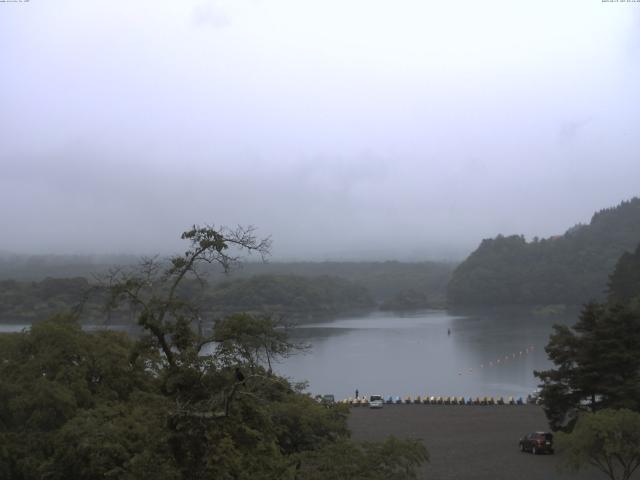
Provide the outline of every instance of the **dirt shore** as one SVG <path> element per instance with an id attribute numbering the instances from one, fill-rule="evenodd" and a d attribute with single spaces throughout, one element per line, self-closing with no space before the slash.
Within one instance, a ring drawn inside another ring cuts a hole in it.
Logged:
<path id="1" fill-rule="evenodd" d="M 374 410 L 364 407 L 353 407 L 349 422 L 355 440 L 380 440 L 389 435 L 394 435 L 401 438 L 421 438 L 430 452 L 431 461 L 423 467 L 420 479 L 501 480 L 546 480 L 561 479 L 602 480 L 607 478 L 601 473 L 592 469 L 575 474 L 558 472 L 558 466 L 563 454 L 545 455 L 535 455 L 518 452 L 518 440 L 524 433 L 549 429 L 542 409 L 537 406 L 470 406 L 386 405 L 380 410 Z M 640 474 L 632 478 L 640 478 Z"/>

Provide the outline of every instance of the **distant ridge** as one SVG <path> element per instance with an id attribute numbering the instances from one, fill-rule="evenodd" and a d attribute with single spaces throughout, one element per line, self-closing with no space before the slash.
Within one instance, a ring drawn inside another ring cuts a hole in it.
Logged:
<path id="1" fill-rule="evenodd" d="M 606 208 L 595 213 L 588 225 L 579 224 L 571 228 L 563 235 L 527 242 L 522 235 L 502 236 L 483 240 L 477 249 L 455 269 L 447 289 L 448 304 L 460 306 L 527 305 L 581 304 L 592 299 L 601 300 L 605 298 L 608 278 L 623 253 L 635 250 L 640 242 L 640 198 L 635 197 L 612 208 Z"/>
<path id="2" fill-rule="evenodd" d="M 140 260 L 136 256 L 124 254 L 81 255 L 65 254 L 24 254 L 0 251 L 0 281 L 10 279 L 25 281 L 39 281 L 47 277 L 65 278 L 80 277 L 91 277 L 95 274 L 103 273 L 114 266 L 135 264 Z"/>

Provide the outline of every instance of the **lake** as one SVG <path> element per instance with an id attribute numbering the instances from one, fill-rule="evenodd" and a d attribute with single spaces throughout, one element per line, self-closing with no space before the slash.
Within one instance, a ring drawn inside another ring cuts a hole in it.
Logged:
<path id="1" fill-rule="evenodd" d="M 333 393 L 338 399 L 353 396 L 357 388 L 361 395 L 377 394 L 399 396 L 411 395 L 458 396 L 525 396 L 537 387 L 537 382 L 532 371 L 549 368 L 550 364 L 544 351 L 554 323 L 574 324 L 578 313 L 572 312 L 562 316 L 538 316 L 519 310 L 495 311 L 458 314 L 442 311 L 422 311 L 402 314 L 386 312 L 375 312 L 362 316 L 352 316 L 303 325 L 290 331 L 292 340 L 310 345 L 309 350 L 283 360 L 274 366 L 275 371 L 295 381 L 309 381 L 308 390 L 314 394 Z M 0 324 L 0 332 L 17 331 L 29 326 Z M 101 327 L 87 326 L 89 330 Z"/>
<path id="2" fill-rule="evenodd" d="M 310 344 L 310 350 L 284 360 L 274 370 L 296 381 L 309 381 L 309 390 L 315 394 L 333 393 L 338 399 L 353 396 L 356 388 L 361 394 L 460 396 L 525 396 L 536 388 L 538 382 L 532 372 L 550 367 L 544 350 L 554 323 L 573 324 L 576 320 L 576 313 L 551 317 L 537 316 L 520 311 L 476 313 L 456 315 L 442 311 L 423 311 L 403 314 L 378 312 L 358 317 L 349 317 L 305 325 L 292 331 L 292 339 Z"/>

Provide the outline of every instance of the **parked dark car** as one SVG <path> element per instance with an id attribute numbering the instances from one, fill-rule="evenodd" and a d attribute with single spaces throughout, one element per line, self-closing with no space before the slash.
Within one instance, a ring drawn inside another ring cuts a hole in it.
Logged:
<path id="1" fill-rule="evenodd" d="M 533 432 L 535 433 L 530 433 L 522 437 L 519 442 L 519 447 L 521 452 L 530 452 L 534 454 L 545 453 L 554 454 L 553 443 L 553 434 L 546 432 Z"/>

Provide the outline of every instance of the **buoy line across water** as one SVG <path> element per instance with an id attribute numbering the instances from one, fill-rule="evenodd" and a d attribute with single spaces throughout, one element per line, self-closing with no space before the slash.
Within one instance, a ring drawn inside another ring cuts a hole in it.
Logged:
<path id="1" fill-rule="evenodd" d="M 486 363 L 479 364 L 479 369 L 492 368 L 507 364 L 510 360 L 516 360 L 525 356 L 526 356 L 534 351 L 534 346 L 530 345 L 523 350 L 519 350 L 518 353 L 514 352 L 497 358 Z M 468 374 L 472 374 L 474 372 L 474 368 L 471 367 L 467 369 L 459 371 L 458 375 Z"/>

